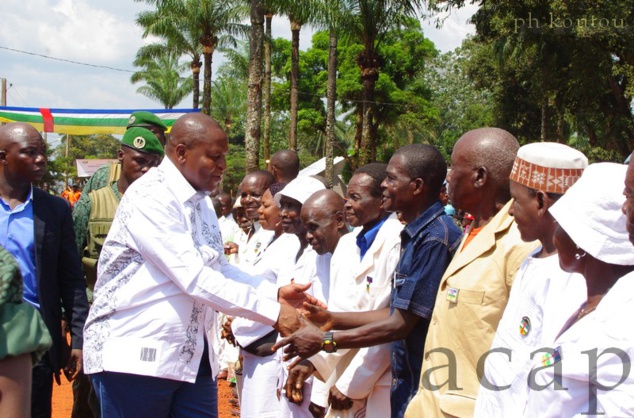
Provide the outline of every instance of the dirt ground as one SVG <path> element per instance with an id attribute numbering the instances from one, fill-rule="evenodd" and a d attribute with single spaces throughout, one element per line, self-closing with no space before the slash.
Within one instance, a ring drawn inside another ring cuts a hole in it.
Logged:
<path id="1" fill-rule="evenodd" d="M 62 376 L 62 385 L 60 386 L 55 385 L 53 390 L 52 409 L 52 418 L 69 418 L 71 415 L 73 399 L 71 383 L 67 382 Z M 231 410 L 235 408 L 228 401 L 232 398 L 231 389 L 227 380 L 220 380 L 218 386 L 218 400 L 219 418 L 232 418 Z"/>

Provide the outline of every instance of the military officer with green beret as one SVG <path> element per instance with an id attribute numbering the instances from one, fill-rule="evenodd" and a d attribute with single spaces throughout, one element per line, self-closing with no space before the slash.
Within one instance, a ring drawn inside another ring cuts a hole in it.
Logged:
<path id="1" fill-rule="evenodd" d="M 120 200 L 121 196 L 132 183 L 153 167 L 158 166 L 164 154 L 163 146 L 153 132 L 141 127 L 134 127 L 127 130 L 122 139 L 122 146 L 118 153 L 118 159 L 121 166 L 121 175 L 116 182 L 108 186 L 90 192 L 87 199 L 77 203 L 73 212 L 74 231 L 78 250 L 84 259 L 89 258 L 95 262 L 84 262 L 85 271 L 89 264 L 95 265 L 98 258 L 101 245 L 106 236 Z M 94 284 L 95 277 L 93 271 L 86 271 L 89 287 Z"/>
<path id="2" fill-rule="evenodd" d="M 75 206 L 73 213 L 73 224 L 78 251 L 81 255 L 89 291 L 89 300 L 92 300 L 92 292 L 96 279 L 97 263 L 101 249 L 111 225 L 122 195 L 130 185 L 144 174 L 151 168 L 158 166 L 164 154 L 163 145 L 153 132 L 141 127 L 132 127 L 127 130 L 122 139 L 122 146 L 118 153 L 118 157 L 121 175 L 116 182 L 86 194 L 87 199 L 81 199 Z M 74 401 L 72 417 L 97 417 L 99 412 L 96 398 L 91 390 L 89 379 L 82 373 L 73 383 Z"/>
<path id="3" fill-rule="evenodd" d="M 168 129 L 165 123 L 157 116 L 153 113 L 145 111 L 137 111 L 132 113 L 129 119 L 127 127 L 128 130 L 133 127 L 141 127 L 153 132 L 164 148 L 166 142 L 166 138 L 165 133 Z M 101 167 L 92 175 L 83 188 L 83 194 L 88 195 L 91 191 L 96 190 L 111 184 L 118 180 L 122 168 L 118 162 L 113 164 L 107 164 Z"/>

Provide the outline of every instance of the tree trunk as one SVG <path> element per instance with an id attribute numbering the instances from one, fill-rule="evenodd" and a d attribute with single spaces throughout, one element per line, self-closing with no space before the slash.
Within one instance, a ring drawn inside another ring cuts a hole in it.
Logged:
<path id="1" fill-rule="evenodd" d="M 338 39 L 336 29 L 330 27 L 329 36 L 328 74 L 327 89 L 327 102 L 326 137 L 325 157 L 326 159 L 325 172 L 325 176 L 328 188 L 332 189 L 334 182 L 334 145 L 336 140 L 335 135 L 335 124 L 336 88 L 337 66 L 337 47 Z"/>
<path id="2" fill-rule="evenodd" d="M 563 106 L 557 108 L 557 142 L 561 143 L 565 143 L 564 136 L 564 111 Z"/>
<path id="3" fill-rule="evenodd" d="M 359 161 L 359 156 L 361 145 L 362 140 L 363 120 L 363 106 L 357 105 L 356 110 L 356 122 L 355 137 L 354 148 L 355 146 L 354 154 L 355 156 L 354 161 L 354 165 L 353 170 L 355 170 L 360 166 Z"/>
<path id="4" fill-rule="evenodd" d="M 251 16 L 250 51 L 248 88 L 245 142 L 246 159 L 245 164 L 247 173 L 254 171 L 259 169 L 259 154 L 262 112 L 262 50 L 264 34 L 264 0 L 250 0 Z"/>
<path id="5" fill-rule="evenodd" d="M 298 89 L 299 67 L 299 41 L 300 37 L 301 23 L 295 20 L 291 16 L 292 48 L 291 62 L 290 99 L 290 121 L 289 144 L 289 149 L 293 150 L 297 150 L 297 126 L 298 122 L 297 118 L 298 108 Z"/>
<path id="6" fill-rule="evenodd" d="M 265 14 L 265 25 L 266 31 L 264 41 L 264 59 L 265 63 L 264 94 L 264 108 L 263 139 L 263 148 L 264 160 L 266 161 L 270 160 L 270 136 L 271 114 L 271 39 L 272 33 L 271 28 L 272 18 L 272 14 Z"/>
<path id="7" fill-rule="evenodd" d="M 363 98 L 363 112 L 362 133 L 359 158 L 359 166 L 367 164 L 372 161 L 372 157 L 375 153 L 375 140 L 372 134 L 372 124 L 374 113 L 374 90 L 376 78 L 378 71 L 377 69 L 366 69 L 367 73 L 362 72 L 363 85 L 364 89 Z M 374 70 L 377 72 L 373 74 Z"/>
<path id="8" fill-rule="evenodd" d="M 373 45 L 366 45 L 364 52 L 358 57 L 358 65 L 361 70 L 361 76 L 363 84 L 363 114 L 362 133 L 359 160 L 359 166 L 366 164 L 371 162 L 376 154 L 376 145 L 372 127 L 374 115 L 374 96 L 375 84 L 379 75 L 379 56 L 374 52 Z"/>
<path id="9" fill-rule="evenodd" d="M 191 66 L 192 72 L 192 81 L 193 87 L 192 85 L 193 99 L 193 108 L 198 110 L 199 106 L 200 86 L 200 71 L 202 64 L 199 59 L 194 59 L 196 60 L 192 60 Z"/>
<path id="10" fill-rule="evenodd" d="M 210 116 L 211 108 L 211 89 L 212 67 L 212 58 L 215 47 L 215 43 L 211 42 L 205 42 L 203 45 L 204 69 L 203 86 L 203 92 L 202 113 Z"/>
<path id="11" fill-rule="evenodd" d="M 542 98 L 541 109 L 541 134 L 540 136 L 541 142 L 545 142 L 547 139 L 547 112 L 548 100 L 545 94 L 544 94 Z"/>

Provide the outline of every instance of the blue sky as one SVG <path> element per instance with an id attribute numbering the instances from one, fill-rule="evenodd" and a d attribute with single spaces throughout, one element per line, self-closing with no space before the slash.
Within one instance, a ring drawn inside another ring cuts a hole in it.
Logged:
<path id="1" fill-rule="evenodd" d="M 158 104 L 137 93 L 137 87 L 129 82 L 131 73 L 78 65 L 15 52 L 2 48 L 9 48 L 69 60 L 133 71 L 132 63 L 137 50 L 144 43 L 140 28 L 135 25 L 136 14 L 149 7 L 143 3 L 125 0 L 3 0 L 0 13 L 0 78 L 6 78 L 12 86 L 8 90 L 8 106 L 63 108 L 94 108 L 99 109 L 122 108 L 160 108 Z M 443 53 L 458 46 L 467 35 L 474 32 L 474 26 L 466 23 L 476 9 L 473 5 L 450 13 L 441 29 L 436 29 L 433 19 L 422 21 L 426 35 Z M 290 38 L 290 28 L 287 20 L 282 17 L 273 17 L 273 36 Z M 301 33 L 301 49 L 309 48 L 312 31 L 308 26 Z M 214 54 L 214 74 L 222 59 L 221 54 Z M 192 100 L 186 99 L 179 107 L 188 107 Z"/>

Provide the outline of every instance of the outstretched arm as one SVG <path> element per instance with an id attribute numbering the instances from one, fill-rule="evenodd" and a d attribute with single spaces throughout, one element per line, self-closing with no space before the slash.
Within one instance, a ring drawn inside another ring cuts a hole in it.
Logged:
<path id="1" fill-rule="evenodd" d="M 336 331 L 333 338 L 338 348 L 357 348 L 377 345 L 403 339 L 409 334 L 420 318 L 416 315 L 402 309 L 396 309 L 389 317 L 360 327 L 342 331 Z M 325 332 L 320 329 L 305 319 L 300 317 L 299 320 L 301 327 L 298 331 L 288 337 L 282 339 L 273 346 L 272 351 L 288 345 L 284 350 L 284 360 L 288 360 L 298 356 L 302 358 L 308 358 L 320 351 L 322 347 L 322 343 Z"/>
<path id="2" fill-rule="evenodd" d="M 365 325 L 388 318 L 390 314 L 389 308 L 382 309 L 363 312 L 334 312 L 326 310 L 324 306 L 318 306 L 308 303 L 304 303 L 302 313 L 313 323 L 325 331 L 330 330 L 343 330 L 365 326 Z"/>

